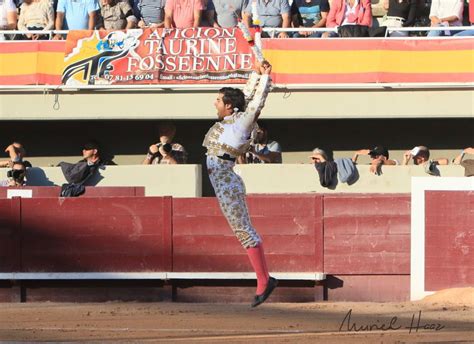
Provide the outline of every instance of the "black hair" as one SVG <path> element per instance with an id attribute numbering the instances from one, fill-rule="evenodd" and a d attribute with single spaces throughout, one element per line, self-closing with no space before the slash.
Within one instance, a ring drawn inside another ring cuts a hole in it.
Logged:
<path id="1" fill-rule="evenodd" d="M 228 87 L 224 87 L 219 90 L 219 93 L 223 94 L 223 98 L 222 99 L 224 104 L 229 104 L 231 105 L 233 109 L 237 107 L 239 111 L 244 111 L 246 107 L 245 95 L 244 94 L 240 89 Z"/>

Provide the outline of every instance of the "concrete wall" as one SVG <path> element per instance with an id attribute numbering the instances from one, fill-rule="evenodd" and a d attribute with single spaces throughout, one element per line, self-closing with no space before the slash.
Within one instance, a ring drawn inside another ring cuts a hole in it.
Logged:
<path id="1" fill-rule="evenodd" d="M 350 186 L 345 183 L 338 183 L 335 189 L 324 188 L 320 184 L 318 174 L 313 165 L 309 164 L 287 164 L 283 165 L 238 165 L 237 170 L 245 182 L 247 193 L 298 193 L 307 192 L 330 193 L 411 193 L 411 177 L 416 176 L 428 176 L 421 166 L 386 166 L 382 168 L 383 174 L 379 176 L 369 173 L 369 165 L 359 165 L 357 166 L 360 177 L 356 183 Z M 442 166 L 439 168 L 441 176 L 450 177 L 462 177 L 465 169 L 460 166 Z"/>
<path id="2" fill-rule="evenodd" d="M 202 195 L 201 168 L 199 165 L 182 165 L 178 166 L 164 165 L 152 165 L 148 166 L 140 165 L 134 166 L 106 166 L 105 170 L 100 170 L 98 175 L 86 183 L 86 185 L 109 186 L 145 186 L 145 196 L 199 197 Z M 61 170 L 59 167 L 47 167 L 43 168 L 35 167 L 27 170 L 28 185 L 61 185 L 66 182 Z M 6 178 L 6 173 L 7 169 L 0 169 L 0 180 Z"/>

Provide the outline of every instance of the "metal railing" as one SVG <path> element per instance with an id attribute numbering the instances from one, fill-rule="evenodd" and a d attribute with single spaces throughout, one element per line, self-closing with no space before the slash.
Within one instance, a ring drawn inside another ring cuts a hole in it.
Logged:
<path id="1" fill-rule="evenodd" d="M 391 32 L 415 32 L 446 31 L 457 31 L 474 30 L 474 26 L 460 26 L 456 27 L 387 27 L 386 34 L 387 39 Z M 7 41 L 16 41 L 15 36 L 18 35 L 34 34 L 39 35 L 47 35 L 51 41 L 56 35 L 67 35 L 68 31 L 69 30 L 0 30 L 0 37 L 5 34 L 7 37 Z M 262 31 L 267 33 L 271 37 L 275 37 L 276 34 L 282 32 L 292 33 L 301 32 L 332 32 L 337 33 L 337 28 L 263 28 Z M 389 37 L 392 38 L 424 38 L 424 36 L 418 36 L 416 37 Z M 8 36 L 13 36 L 13 39 L 8 40 Z M 372 37 L 375 39 L 384 37 Z M 449 38 L 453 38 L 453 36 L 446 36 Z M 131 29 L 134 30 L 141 30 L 139 29 Z M 430 36 L 425 38 L 431 38 Z"/>

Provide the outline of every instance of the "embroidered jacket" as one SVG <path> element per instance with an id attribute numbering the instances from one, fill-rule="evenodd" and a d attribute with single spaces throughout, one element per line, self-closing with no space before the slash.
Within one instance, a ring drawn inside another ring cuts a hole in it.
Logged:
<path id="1" fill-rule="evenodd" d="M 210 129 L 206 135 L 203 142 L 203 146 L 207 148 L 207 155 L 214 155 L 219 156 L 224 154 L 228 154 L 234 158 L 248 151 L 256 129 L 256 119 L 263 107 L 271 86 L 271 79 L 269 75 L 260 75 L 255 72 L 253 72 L 243 90 L 247 103 L 246 110 L 241 112 L 235 112 L 231 115 L 226 117 L 221 121 L 214 124 Z"/>

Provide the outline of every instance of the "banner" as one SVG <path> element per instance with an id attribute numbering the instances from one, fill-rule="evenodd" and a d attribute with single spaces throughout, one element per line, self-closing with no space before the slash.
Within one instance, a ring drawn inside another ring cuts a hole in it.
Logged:
<path id="1" fill-rule="evenodd" d="M 363 83 L 391 83 L 474 82 L 474 55 L 473 46 L 474 38 L 460 38 L 430 39 L 423 38 L 417 39 L 399 39 L 395 38 L 379 39 L 370 38 L 366 39 L 357 38 L 315 39 L 270 39 L 262 41 L 265 58 L 273 64 L 273 81 L 278 84 L 323 84 L 340 83 L 344 84 Z"/>
<path id="2" fill-rule="evenodd" d="M 170 29 L 154 29 L 119 31 L 72 31 L 67 35 L 65 65 L 62 75 L 62 83 L 66 85 L 105 85 L 173 83 L 237 83 L 247 79 L 253 64 L 252 52 L 249 45 L 238 28 L 221 29 L 211 28 L 191 28 L 182 30 Z"/>
<path id="3" fill-rule="evenodd" d="M 238 29 L 199 28 L 179 30 L 130 30 L 126 32 L 86 31 L 70 31 L 67 41 L 38 41 L 0 42 L 0 85 L 58 85 L 62 83 L 79 87 L 90 85 L 181 84 L 203 84 L 244 83 L 252 67 L 253 59 L 250 47 Z M 329 84 L 382 83 L 474 83 L 474 37 L 459 38 L 429 39 L 424 38 L 414 39 L 359 39 L 344 38 L 330 39 L 263 39 L 263 54 L 273 65 L 272 79 L 279 85 Z"/>

